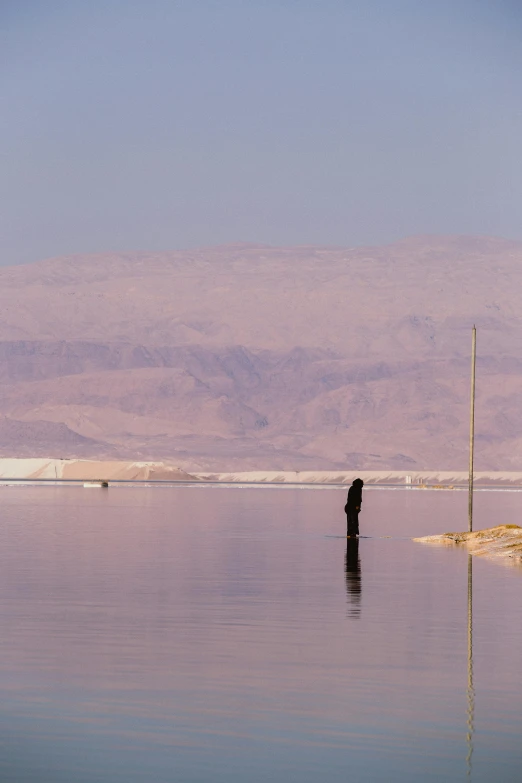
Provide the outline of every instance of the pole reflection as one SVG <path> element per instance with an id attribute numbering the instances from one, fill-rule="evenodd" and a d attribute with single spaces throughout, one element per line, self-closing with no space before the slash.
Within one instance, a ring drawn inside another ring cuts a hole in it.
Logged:
<path id="1" fill-rule="evenodd" d="M 361 567 L 359 555 L 359 540 L 356 538 L 347 539 L 347 545 L 345 557 L 345 574 L 346 586 L 349 609 L 348 616 L 355 618 L 360 617 L 361 609 Z"/>
<path id="2" fill-rule="evenodd" d="M 467 733 L 466 737 L 467 747 L 467 755 L 466 759 L 467 771 L 467 778 L 471 781 L 472 769 L 473 741 L 474 729 L 475 693 L 473 679 L 473 599 L 472 592 L 473 584 L 472 561 L 472 555 L 468 555 L 468 590 L 467 613 L 468 667 L 467 668 L 468 677 L 467 684 Z"/>

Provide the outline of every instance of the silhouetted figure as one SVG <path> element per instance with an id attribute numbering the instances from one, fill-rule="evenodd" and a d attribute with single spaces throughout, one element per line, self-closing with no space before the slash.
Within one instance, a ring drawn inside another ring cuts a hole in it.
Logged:
<path id="1" fill-rule="evenodd" d="M 347 539 L 347 546 L 345 560 L 345 572 L 347 596 L 351 604 L 350 613 L 351 617 L 359 617 L 361 609 L 360 605 L 361 601 L 361 568 L 359 556 L 359 541 L 357 538 Z"/>
<path id="2" fill-rule="evenodd" d="M 362 490 L 364 483 L 361 479 L 357 478 L 353 482 L 349 490 L 348 495 L 347 502 L 345 506 L 345 511 L 347 515 L 347 537 L 354 537 L 359 534 L 359 525 L 358 518 L 362 503 Z"/>

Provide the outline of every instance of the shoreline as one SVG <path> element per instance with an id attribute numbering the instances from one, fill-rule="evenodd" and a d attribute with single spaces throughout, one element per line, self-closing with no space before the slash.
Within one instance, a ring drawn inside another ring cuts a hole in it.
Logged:
<path id="1" fill-rule="evenodd" d="M 483 556 L 501 559 L 514 565 L 522 565 L 522 527 L 512 524 L 507 524 L 472 532 L 449 533 L 413 538 L 412 541 L 431 545 L 454 546 L 464 545 L 470 554 L 476 556 Z"/>
<path id="2" fill-rule="evenodd" d="M 35 458 L 0 458 L 0 483 L 76 483 L 86 481 L 108 481 L 118 484 L 129 483 L 178 484 L 309 487 L 347 487 L 357 476 L 363 480 L 367 489 L 401 489 L 416 490 L 440 489 L 460 491 L 468 489 L 468 474 L 464 471 L 389 471 L 385 470 L 373 471 L 273 471 L 211 472 L 189 471 L 172 462 Z M 474 491 L 502 489 L 522 490 L 522 472 L 478 471 L 474 473 Z"/>

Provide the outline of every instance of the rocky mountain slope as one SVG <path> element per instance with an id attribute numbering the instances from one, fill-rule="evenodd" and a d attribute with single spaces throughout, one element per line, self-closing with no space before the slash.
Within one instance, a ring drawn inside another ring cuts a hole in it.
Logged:
<path id="1" fill-rule="evenodd" d="M 477 470 L 517 470 L 522 462 L 522 243 L 490 238 L 420 237 L 377 248 L 277 247 L 238 245 L 182 252 L 113 254 L 67 257 L 0 269 L 0 456 L 99 457 L 118 459 L 170 459 L 190 470 L 305 469 L 465 469 L 467 462 L 470 330 L 474 322 L 478 329 L 477 401 Z"/>

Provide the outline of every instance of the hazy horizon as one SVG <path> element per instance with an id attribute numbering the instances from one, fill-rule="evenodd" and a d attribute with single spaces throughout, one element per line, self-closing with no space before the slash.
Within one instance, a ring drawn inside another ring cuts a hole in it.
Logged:
<path id="1" fill-rule="evenodd" d="M 309 248 L 329 250 L 343 250 L 350 251 L 368 248 L 368 250 L 398 246 L 413 241 L 431 240 L 444 242 L 448 240 L 493 241 L 522 244 L 522 238 L 494 235 L 466 234 L 419 234 L 415 235 L 400 236 L 389 242 L 384 241 L 371 243 L 353 243 L 351 246 L 324 242 L 319 243 L 273 243 L 242 240 L 237 241 L 233 240 L 200 245 L 194 243 L 176 247 L 114 247 L 107 250 L 102 247 L 85 252 L 79 251 L 70 251 L 38 258 L 29 258 L 16 262 L 0 263 L 0 267 L 28 265 L 73 257 L 84 259 L 97 256 L 104 257 L 108 260 L 121 256 L 166 256 L 186 252 L 217 251 L 228 248 L 243 248 L 247 251 L 257 248 L 276 251 L 288 249 L 297 252 Z"/>
<path id="2" fill-rule="evenodd" d="M 237 0 L 201 3 L 131 0 L 4 4 L 0 16 L 2 106 L 0 133 L 4 173 L 0 187 L 2 222 L 0 264 L 8 265 L 73 253 L 182 249 L 240 242 L 274 245 L 380 245 L 414 235 L 489 235 L 522 240 L 522 174 L 521 11 L 517 3 L 480 0 L 420 5 L 409 0 L 353 2 L 241 2 Z"/>

